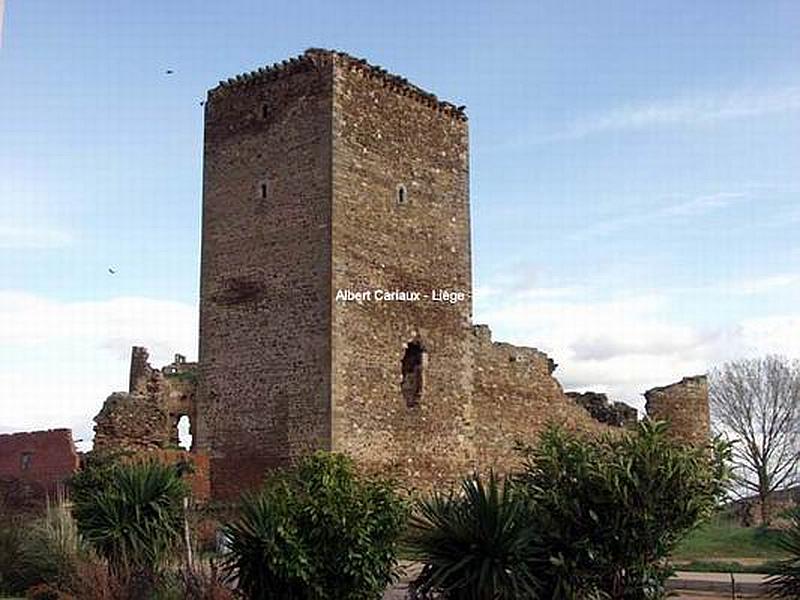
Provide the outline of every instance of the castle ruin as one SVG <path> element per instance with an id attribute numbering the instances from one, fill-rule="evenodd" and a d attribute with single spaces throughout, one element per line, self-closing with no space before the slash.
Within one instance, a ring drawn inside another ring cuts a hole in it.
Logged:
<path id="1" fill-rule="evenodd" d="M 416 487 L 447 484 L 477 467 L 507 471 L 516 464 L 515 443 L 532 441 L 550 422 L 584 432 L 610 431 L 636 420 L 636 412 L 596 395 L 566 394 L 553 375 L 555 363 L 537 349 L 495 342 L 487 325 L 472 324 L 471 241 L 467 118 L 463 110 L 381 69 L 341 52 L 312 49 L 298 57 L 221 83 L 208 93 L 205 111 L 199 365 L 177 362 L 161 371 L 151 369 L 144 350 L 134 348 L 130 392 L 111 396 L 97 418 L 95 447 L 165 448 L 174 443 L 176 418 L 191 417 L 194 453 L 209 460 L 211 497 L 227 500 L 258 484 L 266 473 L 316 449 L 346 452 L 366 469 L 390 474 Z M 704 376 L 647 392 L 648 413 L 671 421 L 677 438 L 698 441 L 708 437 L 708 402 Z"/>

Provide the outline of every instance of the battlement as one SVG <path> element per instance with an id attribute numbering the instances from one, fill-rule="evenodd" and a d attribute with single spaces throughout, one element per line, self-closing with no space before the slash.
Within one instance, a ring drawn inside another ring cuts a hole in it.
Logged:
<path id="1" fill-rule="evenodd" d="M 227 88 L 265 82 L 282 78 L 317 67 L 327 61 L 337 61 L 344 67 L 365 77 L 380 81 L 384 86 L 456 119 L 466 121 L 465 106 L 457 106 L 449 102 L 441 100 L 434 94 L 414 85 L 405 78 L 391 73 L 379 66 L 369 64 L 365 59 L 360 59 L 340 51 L 317 48 L 309 48 L 302 55 L 220 81 L 217 87 L 209 91 L 209 99 Z"/>

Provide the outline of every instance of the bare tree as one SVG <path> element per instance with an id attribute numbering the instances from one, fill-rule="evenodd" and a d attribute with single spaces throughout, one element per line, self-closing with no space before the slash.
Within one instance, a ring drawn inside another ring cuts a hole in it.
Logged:
<path id="1" fill-rule="evenodd" d="M 733 449 L 733 475 L 741 493 L 758 496 L 763 524 L 772 522 L 771 499 L 773 492 L 797 482 L 798 468 L 800 460 L 800 363 L 778 356 L 767 356 L 763 358 L 740 360 L 728 363 L 712 372 L 710 378 L 710 400 L 712 419 L 718 432 L 729 435 L 737 441 Z"/>

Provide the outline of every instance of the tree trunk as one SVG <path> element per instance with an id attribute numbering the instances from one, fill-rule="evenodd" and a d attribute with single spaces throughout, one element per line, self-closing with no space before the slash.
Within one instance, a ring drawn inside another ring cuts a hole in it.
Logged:
<path id="1" fill-rule="evenodd" d="M 760 504 L 761 522 L 762 526 L 770 526 L 772 520 L 771 499 L 770 494 L 760 494 Z"/>

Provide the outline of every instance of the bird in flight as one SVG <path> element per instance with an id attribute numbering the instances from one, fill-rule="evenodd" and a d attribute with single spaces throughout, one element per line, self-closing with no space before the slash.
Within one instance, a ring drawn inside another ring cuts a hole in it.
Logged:
<path id="1" fill-rule="evenodd" d="M 171 69 L 167 69 L 165 72 L 165 74 L 170 75 L 174 73 L 175 72 Z"/>
<path id="2" fill-rule="evenodd" d="M 116 274 L 116 270 L 110 267 L 108 269 L 109 274 Z"/>

